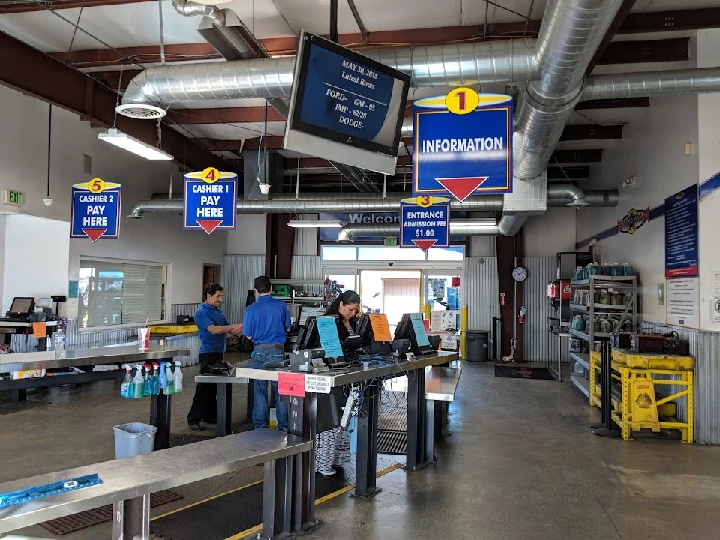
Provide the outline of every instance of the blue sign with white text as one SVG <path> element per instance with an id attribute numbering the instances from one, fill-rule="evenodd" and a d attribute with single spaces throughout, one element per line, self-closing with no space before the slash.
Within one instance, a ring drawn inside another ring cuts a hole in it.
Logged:
<path id="1" fill-rule="evenodd" d="M 99 178 L 95 178 L 86 183 L 74 184 L 72 188 L 71 223 L 71 238 L 88 238 L 95 242 L 100 238 L 109 239 L 119 239 L 119 233 L 121 198 L 121 184 L 105 182 Z"/>
<path id="2" fill-rule="evenodd" d="M 686 277 L 695 277 L 699 275 L 698 233 L 698 186 L 694 185 L 670 197 L 665 200 L 665 272 L 666 278 Z"/>
<path id="3" fill-rule="evenodd" d="M 431 247 L 449 247 L 449 241 L 450 203 L 436 204 L 425 207 L 413 204 L 401 203 L 401 228 L 400 247 L 420 247 L 424 252 Z"/>
<path id="4" fill-rule="evenodd" d="M 186 173 L 184 184 L 184 203 L 183 228 L 187 230 L 198 229 L 204 230 L 209 234 L 217 229 L 224 230 L 234 230 L 236 226 L 237 178 L 236 173 L 220 172 L 215 169 L 210 168 L 200 172 Z"/>
<path id="5" fill-rule="evenodd" d="M 512 97 L 496 94 L 478 94 L 470 89 L 457 89 L 446 96 L 419 100 L 413 104 L 414 140 L 413 195 L 451 194 L 461 201 L 471 195 L 512 193 Z"/>

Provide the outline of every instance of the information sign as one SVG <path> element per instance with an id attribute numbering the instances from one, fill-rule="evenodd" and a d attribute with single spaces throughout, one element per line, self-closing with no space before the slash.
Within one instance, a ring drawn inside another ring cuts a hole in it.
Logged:
<path id="1" fill-rule="evenodd" d="M 73 184 L 72 189 L 71 222 L 70 238 L 89 238 L 93 243 L 100 239 L 118 239 L 119 235 L 121 200 L 121 184 L 106 182 L 99 178 L 95 178 L 86 183 Z"/>
<path id="2" fill-rule="evenodd" d="M 323 316 L 321 317 L 317 317 L 316 322 L 320 339 L 320 343 L 325 352 L 325 356 L 329 358 L 335 358 L 343 356 L 342 348 L 339 339 L 337 328 L 336 319 L 331 316 Z"/>
<path id="3" fill-rule="evenodd" d="M 418 347 L 430 346 L 430 344 L 425 327 L 423 321 L 422 315 L 418 313 L 409 314 L 415 335 Z"/>
<path id="4" fill-rule="evenodd" d="M 432 247 L 449 247 L 449 241 L 450 205 L 447 198 L 431 197 L 419 197 L 415 199 L 404 199 L 401 204 L 401 230 L 400 247 L 418 247 L 425 251 Z"/>
<path id="5" fill-rule="evenodd" d="M 318 375 L 305 375 L 305 386 L 304 391 L 312 393 L 318 393 L 329 394 L 331 390 L 330 382 L 329 378 L 324 376 Z"/>
<path id="6" fill-rule="evenodd" d="M 693 277 L 698 276 L 699 267 L 698 254 L 698 186 L 694 185 L 670 197 L 665 200 L 665 272 L 666 278 L 684 277 Z"/>
<path id="7" fill-rule="evenodd" d="M 413 103 L 414 144 L 413 195 L 451 194 L 461 201 L 472 195 L 504 194 L 512 192 L 512 97 L 499 94 L 479 94 L 469 88 L 457 88 L 445 96 L 422 99 Z"/>
<path id="8" fill-rule="evenodd" d="M 208 168 L 200 172 L 186 173 L 184 183 L 184 199 L 183 228 L 187 230 L 203 229 L 208 235 L 217 229 L 224 230 L 234 230 L 236 226 L 237 174 L 229 172 L 221 172 L 213 168 Z"/>

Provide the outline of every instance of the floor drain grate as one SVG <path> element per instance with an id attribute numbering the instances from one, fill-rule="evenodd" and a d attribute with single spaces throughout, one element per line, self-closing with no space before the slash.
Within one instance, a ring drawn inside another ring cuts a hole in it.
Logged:
<path id="1" fill-rule="evenodd" d="M 389 454 L 406 454 L 407 450 L 407 444 L 408 440 L 406 431 L 391 431 L 379 430 L 377 434 L 377 441 L 378 453 Z"/>

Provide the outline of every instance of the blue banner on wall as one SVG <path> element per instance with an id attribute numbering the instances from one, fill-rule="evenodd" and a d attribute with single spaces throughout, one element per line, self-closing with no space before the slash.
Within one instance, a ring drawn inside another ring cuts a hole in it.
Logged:
<path id="1" fill-rule="evenodd" d="M 234 230 L 236 226 L 237 179 L 236 173 L 220 172 L 212 167 L 199 172 L 186 173 L 184 183 L 184 201 L 183 228 L 187 230 L 202 229 L 208 234 L 217 229 L 226 230 Z"/>
<path id="2" fill-rule="evenodd" d="M 699 269 L 698 242 L 698 186 L 694 185 L 670 197 L 665 200 L 665 278 L 688 277 L 698 276 Z"/>
<path id="3" fill-rule="evenodd" d="M 512 98 L 506 95 L 494 94 L 478 94 L 468 88 L 460 88 L 452 91 L 446 96 L 418 100 L 413 103 L 414 139 L 413 195 L 451 194 L 461 201 L 471 195 L 512 193 Z"/>
<path id="4" fill-rule="evenodd" d="M 401 227 L 400 247 L 418 247 L 425 251 L 432 247 L 449 247 L 449 241 L 450 203 L 433 204 L 429 206 L 423 206 L 402 202 L 400 211 Z"/>
<path id="5" fill-rule="evenodd" d="M 74 184 L 72 188 L 71 223 L 70 238 L 88 238 L 95 242 L 99 239 L 118 239 L 119 235 L 121 200 L 121 184 L 105 182 L 99 178 L 95 178 L 86 183 Z"/>

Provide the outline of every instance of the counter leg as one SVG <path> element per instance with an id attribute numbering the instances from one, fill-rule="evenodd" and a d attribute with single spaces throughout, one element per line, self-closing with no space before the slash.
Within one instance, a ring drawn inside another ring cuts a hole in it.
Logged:
<path id="1" fill-rule="evenodd" d="M 435 412 L 438 407 L 436 407 L 437 402 L 433 400 L 425 400 L 426 409 L 425 442 L 425 452 L 426 460 L 430 462 L 436 462 L 437 460 L 434 454 L 434 445 L 436 429 L 435 424 L 436 417 Z"/>
<path id="2" fill-rule="evenodd" d="M 249 379 L 248 386 L 247 400 L 246 421 L 253 422 L 252 414 L 254 406 L 254 386 L 255 382 L 254 379 Z"/>
<path id="3" fill-rule="evenodd" d="M 25 389 L 15 389 L 11 390 L 11 401 L 13 402 L 26 401 L 26 396 L 27 394 Z"/>
<path id="4" fill-rule="evenodd" d="M 371 498 L 381 491 L 376 487 L 377 465 L 377 436 L 378 414 L 378 389 L 373 386 L 365 389 L 362 409 L 358 419 L 357 451 L 356 460 L 356 480 L 355 497 Z"/>
<path id="5" fill-rule="evenodd" d="M 150 424 L 158 428 L 155 438 L 154 446 L 154 450 L 166 449 L 170 447 L 171 402 L 171 395 L 161 394 L 159 395 L 151 396 L 150 401 L 151 405 L 150 416 Z"/>
<path id="6" fill-rule="evenodd" d="M 425 371 L 422 369 L 411 372 L 408 376 L 408 410 L 407 414 L 408 418 L 407 437 L 407 470 L 416 470 L 423 467 L 427 464 L 427 459 L 425 455 L 425 429 L 426 425 L 425 384 Z"/>
<path id="7" fill-rule="evenodd" d="M 150 540 L 150 534 L 149 526 L 150 518 L 150 493 L 141 496 L 113 504 L 113 523 L 112 540 L 119 540 L 132 539 L 135 540 Z"/>
<path id="8" fill-rule="evenodd" d="M 262 540 L 272 540 L 275 535 L 275 497 L 276 493 L 275 474 L 275 460 L 265 462 L 264 467 L 263 494 L 263 517 Z"/>
<path id="9" fill-rule="evenodd" d="M 308 472 L 309 478 L 307 504 L 307 521 L 305 525 L 308 527 L 313 527 L 318 524 L 315 515 L 315 469 L 316 447 L 317 423 L 317 393 L 309 393 L 305 399 L 305 407 L 307 420 L 308 436 L 313 443 L 308 455 Z"/>
<path id="10" fill-rule="evenodd" d="M 226 383 L 217 383 L 217 413 L 216 436 L 220 437 L 230 434 L 232 430 L 231 426 L 232 416 L 232 384 Z"/>

